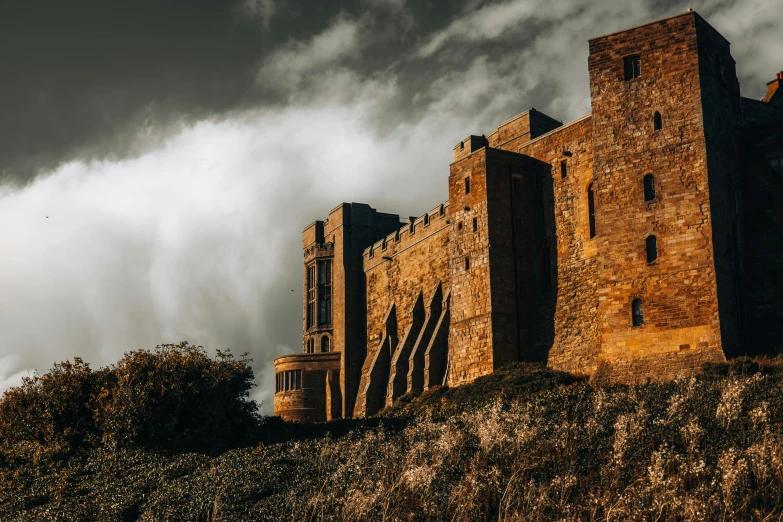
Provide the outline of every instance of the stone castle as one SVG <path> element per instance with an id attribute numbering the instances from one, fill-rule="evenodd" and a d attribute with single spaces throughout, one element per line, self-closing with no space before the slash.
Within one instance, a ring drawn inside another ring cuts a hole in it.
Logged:
<path id="1" fill-rule="evenodd" d="M 650 382 L 694 374 L 704 362 L 775 349 L 783 332 L 783 73 L 778 73 L 761 101 L 741 97 L 729 42 L 696 13 L 691 12 L 589 40 L 588 63 L 592 113 L 565 125 L 533 108 L 506 121 L 487 135 L 469 137 L 455 145 L 448 181 L 448 200 L 424 215 L 402 222 L 397 215 L 378 212 L 366 204 L 344 203 L 333 209 L 325 220 L 312 223 L 303 231 L 303 353 L 276 358 L 275 414 L 290 420 L 318 420 L 371 415 L 406 394 L 438 385 L 459 386 L 516 360 L 543 360 L 553 368 L 609 382 Z"/>

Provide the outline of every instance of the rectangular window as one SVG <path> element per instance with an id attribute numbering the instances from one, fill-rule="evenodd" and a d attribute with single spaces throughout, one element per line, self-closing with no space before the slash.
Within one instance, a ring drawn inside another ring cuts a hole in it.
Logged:
<path id="1" fill-rule="evenodd" d="M 324 326 L 331 325 L 332 321 L 331 284 L 332 286 L 332 264 L 331 260 L 318 261 L 318 326 Z"/>
<path id="2" fill-rule="evenodd" d="M 566 178 L 568 173 L 567 162 L 566 160 L 562 160 L 560 166 L 561 174 L 561 178 Z"/>
<path id="3" fill-rule="evenodd" d="M 624 59 L 624 73 L 626 81 L 634 79 L 641 76 L 641 61 L 639 56 L 632 56 Z"/>
<path id="4" fill-rule="evenodd" d="M 312 328 L 315 324 L 316 289 L 316 268 L 314 264 L 307 267 L 307 299 L 306 320 L 307 328 Z"/>
<path id="5" fill-rule="evenodd" d="M 469 194 L 470 192 L 470 178 L 465 178 L 465 194 Z"/>

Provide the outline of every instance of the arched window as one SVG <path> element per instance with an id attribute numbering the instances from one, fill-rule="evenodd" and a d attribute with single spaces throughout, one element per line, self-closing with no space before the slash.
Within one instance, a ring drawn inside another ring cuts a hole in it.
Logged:
<path id="1" fill-rule="evenodd" d="M 632 305 L 632 323 L 634 327 L 643 325 L 644 323 L 642 305 L 642 301 L 638 298 L 633 300 Z"/>
<path id="2" fill-rule="evenodd" d="M 657 240 L 655 235 L 649 235 L 646 240 L 646 250 L 647 264 L 652 263 L 656 260 L 658 256 L 657 247 Z"/>
<path id="3" fill-rule="evenodd" d="M 589 230 L 589 236 L 592 240 L 596 235 L 595 212 L 595 202 L 594 197 L 593 184 L 591 183 L 588 187 L 587 191 L 588 201 L 588 208 Z"/>
<path id="4" fill-rule="evenodd" d="M 329 352 L 330 350 L 330 340 L 328 336 L 324 335 L 321 339 L 321 352 Z"/>
<path id="5" fill-rule="evenodd" d="M 648 174 L 643 177 L 644 193 L 644 197 L 645 201 L 651 201 L 655 199 L 655 182 L 653 174 Z"/>
<path id="6" fill-rule="evenodd" d="M 661 112 L 656 111 L 654 114 L 654 131 L 657 131 L 662 129 L 662 117 L 660 113 Z"/>

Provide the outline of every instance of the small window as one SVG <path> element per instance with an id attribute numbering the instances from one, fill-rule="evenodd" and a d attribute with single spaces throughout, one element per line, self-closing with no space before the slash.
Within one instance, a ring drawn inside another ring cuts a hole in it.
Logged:
<path id="1" fill-rule="evenodd" d="M 589 234 L 590 240 L 596 236 L 595 209 L 595 204 L 594 197 L 593 184 L 591 183 L 588 187 L 587 195 L 588 197 L 588 210 L 589 230 Z"/>
<path id="2" fill-rule="evenodd" d="M 639 299 L 634 299 L 632 303 L 632 323 L 634 327 L 643 325 L 644 323 L 642 305 L 642 301 Z"/>
<path id="3" fill-rule="evenodd" d="M 646 256 L 648 264 L 652 263 L 656 260 L 658 256 L 657 245 L 657 240 L 655 235 L 649 235 L 646 240 Z"/>
<path id="4" fill-rule="evenodd" d="M 439 216 L 444 216 L 445 214 L 445 205 L 441 204 L 439 208 Z"/>
<path id="5" fill-rule="evenodd" d="M 413 220 L 411 220 L 409 224 L 409 232 L 411 235 L 415 233 L 415 224 Z"/>
<path id="6" fill-rule="evenodd" d="M 462 230 L 463 226 L 462 222 L 458 222 L 457 226 L 458 230 Z"/>
<path id="7" fill-rule="evenodd" d="M 513 178 L 513 190 L 514 194 L 520 194 L 521 192 L 521 183 L 519 178 Z"/>
<path id="8" fill-rule="evenodd" d="M 465 144 L 464 146 L 464 142 L 461 142 L 460 145 L 460 150 L 464 150 Z"/>
<path id="9" fill-rule="evenodd" d="M 561 179 L 562 178 L 566 178 L 568 173 L 567 161 L 566 160 L 562 160 L 560 164 Z"/>
<path id="10" fill-rule="evenodd" d="M 655 184 L 654 177 L 652 174 L 648 174 L 643 177 L 644 197 L 645 201 L 651 201 L 655 199 Z"/>
<path id="11" fill-rule="evenodd" d="M 400 233 L 398 229 L 396 232 L 395 230 L 395 242 L 399 242 L 400 240 Z"/>
<path id="12" fill-rule="evenodd" d="M 371 247 L 369 247 L 368 257 L 371 258 L 375 257 L 374 256 L 374 253 L 372 245 Z"/>
<path id="13" fill-rule="evenodd" d="M 385 237 L 382 241 L 382 243 L 381 247 L 384 252 L 387 248 L 387 241 Z"/>
<path id="14" fill-rule="evenodd" d="M 326 352 L 330 352 L 330 340 L 328 336 L 324 335 L 321 339 L 321 352 L 326 353 Z"/>
<path id="15" fill-rule="evenodd" d="M 466 257 L 465 260 L 465 270 L 469 270 L 470 268 L 470 261 L 469 257 Z"/>
<path id="16" fill-rule="evenodd" d="M 465 194 L 469 194 L 470 192 L 470 178 L 465 178 Z"/>
<path id="17" fill-rule="evenodd" d="M 428 213 L 424 215 L 424 224 L 425 226 L 429 225 L 430 219 L 430 217 Z"/>
<path id="18" fill-rule="evenodd" d="M 624 72 L 626 81 L 634 79 L 641 75 L 641 61 L 639 56 L 632 56 L 624 59 Z"/>
<path id="19" fill-rule="evenodd" d="M 656 111 L 654 114 L 654 131 L 658 131 L 662 129 L 662 117 L 660 113 L 661 112 Z"/>
<path id="20" fill-rule="evenodd" d="M 779 157 L 774 157 L 769 160 L 769 165 L 774 172 L 779 175 L 783 176 L 783 156 Z"/>
<path id="21" fill-rule="evenodd" d="M 477 218 L 474 217 L 472 221 L 473 230 L 475 233 L 478 229 L 478 222 Z"/>

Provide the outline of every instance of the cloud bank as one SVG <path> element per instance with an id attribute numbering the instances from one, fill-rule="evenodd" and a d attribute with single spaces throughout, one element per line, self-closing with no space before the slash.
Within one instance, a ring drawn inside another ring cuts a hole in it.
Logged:
<path id="1" fill-rule="evenodd" d="M 202 18 L 190 11 L 178 17 L 175 4 L 159 3 L 158 14 L 171 26 L 169 33 L 152 27 L 147 38 L 137 42 L 131 30 L 115 32 L 107 44 L 122 64 L 114 71 L 62 33 L 63 45 L 76 53 L 70 64 L 84 74 L 43 62 L 37 75 L 15 76 L 8 91 L 20 95 L 0 100 L 9 115 L 30 115 L 18 128 L 0 122 L 0 253 L 0 390 L 16 384 L 33 370 L 46 371 L 54 361 L 80 356 L 95 366 L 113 363 L 124 351 L 181 341 L 252 354 L 259 384 L 254 396 L 271 412 L 273 357 L 301 349 L 301 229 L 343 201 L 366 202 L 383 211 L 416 216 L 444 201 L 452 146 L 467 135 L 488 132 L 500 122 L 532 106 L 558 119 L 569 121 L 590 112 L 586 59 L 588 38 L 694 8 L 731 41 L 745 96 L 761 98 L 767 81 L 783 67 L 778 36 L 783 5 L 773 0 L 680 2 L 617 2 L 517 0 L 423 3 L 394 0 L 358 0 L 333 7 L 323 3 L 241 0 L 220 10 L 206 2 Z M 127 18 L 140 20 L 156 11 L 143 0 Z M 84 34 L 107 37 L 99 27 L 87 26 Z M 25 55 L 28 62 L 39 57 L 32 42 Z M 0 31 L 10 18 L 0 11 Z"/>

